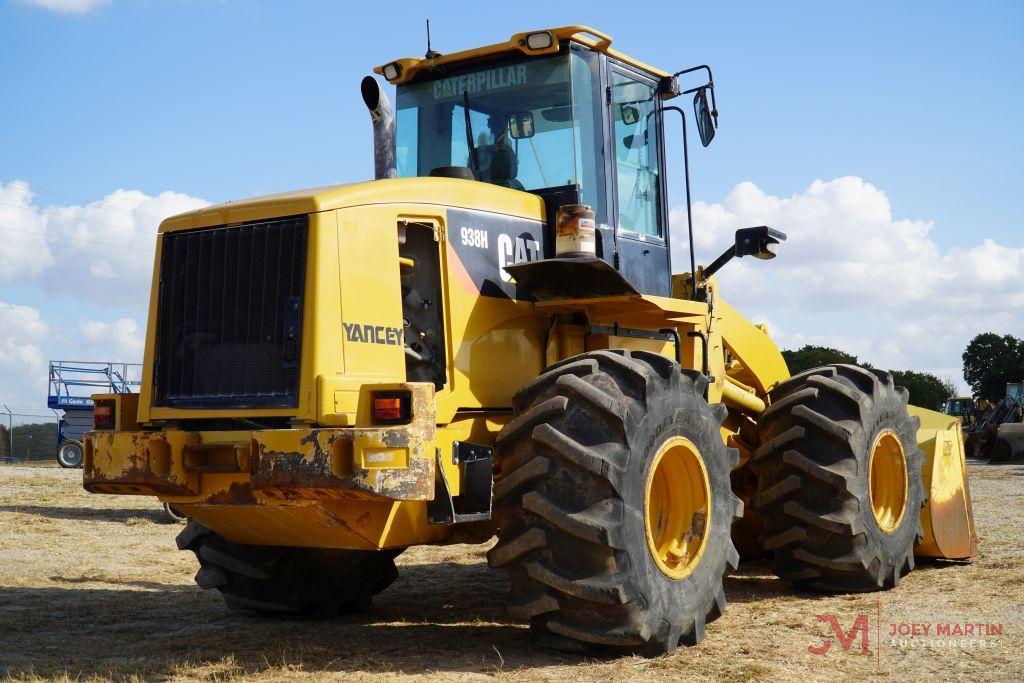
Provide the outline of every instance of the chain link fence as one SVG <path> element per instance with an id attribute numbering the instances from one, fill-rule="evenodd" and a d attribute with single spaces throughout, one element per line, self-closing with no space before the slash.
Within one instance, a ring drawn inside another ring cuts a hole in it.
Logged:
<path id="1" fill-rule="evenodd" d="M 54 461 L 56 457 L 59 416 L 58 412 L 44 408 L 23 407 L 0 404 L 0 462 L 9 464 L 44 461 Z"/>

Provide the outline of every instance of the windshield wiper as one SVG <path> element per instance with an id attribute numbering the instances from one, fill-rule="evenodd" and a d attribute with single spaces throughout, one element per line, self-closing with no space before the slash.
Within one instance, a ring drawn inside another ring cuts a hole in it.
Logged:
<path id="1" fill-rule="evenodd" d="M 473 135 L 470 116 L 470 108 L 468 94 L 468 90 L 464 90 L 464 116 L 467 141 L 470 155 L 470 159 L 475 176 L 479 181 L 480 177 L 480 171 L 478 158 L 473 139 Z"/>

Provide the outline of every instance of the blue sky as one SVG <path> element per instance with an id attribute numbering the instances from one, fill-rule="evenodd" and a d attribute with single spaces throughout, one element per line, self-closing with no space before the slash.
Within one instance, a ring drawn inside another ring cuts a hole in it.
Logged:
<path id="1" fill-rule="evenodd" d="M 1024 107 L 1024 2 L 820 3 L 645 3 L 591 2 L 583 9 L 550 9 L 527 3 L 383 3 L 119 0 L 0 0 L 0 183 L 27 182 L 38 195 L 24 201 L 41 214 L 103 200 L 119 189 L 140 191 L 147 198 L 170 192 L 214 202 L 308 186 L 365 179 L 372 174 L 370 127 L 358 94 L 358 81 L 374 66 L 395 57 L 424 53 L 423 16 L 431 17 L 435 49 L 445 52 L 504 40 L 519 30 L 575 23 L 587 24 L 613 34 L 616 48 L 672 71 L 705 61 L 714 67 L 721 113 L 719 135 L 711 148 L 693 153 L 694 196 L 708 206 L 707 216 L 756 220 L 772 201 L 745 201 L 733 188 L 749 182 L 767 199 L 805 197 L 815 181 L 854 177 L 865 181 L 814 195 L 836 209 L 885 197 L 894 223 L 902 219 L 925 225 L 936 268 L 954 268 L 958 258 L 982 258 L 980 267 L 956 276 L 984 278 L 986 253 L 969 251 L 990 240 L 1004 250 L 988 257 L 1018 259 L 1022 243 L 1019 207 L 1024 137 L 1019 121 Z M 36 310 L 51 333 L 26 341 L 44 355 L 100 350 L 80 343 L 83 322 L 108 324 L 127 319 L 145 324 L 138 297 L 89 295 L 90 277 L 69 282 L 57 254 L 53 267 L 0 280 L 0 302 Z M 780 307 L 737 290 L 737 298 L 780 329 L 784 344 L 833 338 L 883 358 L 884 327 L 902 314 L 857 318 L 874 299 L 852 299 L 839 312 L 826 306 Z M 979 323 L 1024 334 L 1019 316 L 979 307 Z M 923 366 L 940 371 L 955 370 L 965 331 Z M 91 213 L 90 240 L 100 240 L 103 210 Z M 777 212 L 780 219 L 800 224 L 792 201 Z M 706 233 L 727 247 L 726 227 L 712 225 Z M 814 268 L 815 254 L 804 249 L 800 268 Z M 860 240 L 853 229 L 838 232 L 838 242 Z M 763 276 L 736 268 L 738 283 Z M 897 230 L 869 217 L 879 234 Z M 138 202 L 126 200 L 124 211 L 143 212 Z M 148 260 L 143 241 L 131 258 Z M 720 250 L 708 237 L 702 246 L 711 254 Z M 914 359 L 904 353 L 891 360 L 909 365 Z M 682 174 L 674 168 L 674 186 L 681 188 Z M 0 231 L 0 244 L 17 234 Z M 986 297 L 984 282 L 973 296 Z"/>

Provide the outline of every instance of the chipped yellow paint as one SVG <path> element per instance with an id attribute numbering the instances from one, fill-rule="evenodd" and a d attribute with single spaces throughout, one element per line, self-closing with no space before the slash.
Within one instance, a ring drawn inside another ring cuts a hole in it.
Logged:
<path id="1" fill-rule="evenodd" d="M 91 432 L 86 439 L 84 483 L 91 492 L 158 496 L 235 542 L 332 548 L 380 548 L 464 540 L 469 532 L 427 523 L 426 504 L 434 495 L 439 465 L 452 495 L 462 492 L 464 467 L 451 459 L 455 440 L 490 445 L 510 415 L 513 394 L 551 363 L 587 351 L 609 348 L 644 349 L 672 357 L 678 352 L 685 368 L 705 371 L 715 380 L 707 389 L 711 404 L 727 399 L 731 411 L 721 429 L 722 439 L 748 459 L 757 446 L 756 415 L 771 403 L 770 390 L 789 376 L 785 362 L 763 325 L 753 324 L 720 298 L 714 277 L 707 284 L 707 301 L 690 301 L 686 275 L 673 276 L 673 297 L 625 296 L 538 303 L 480 296 L 449 240 L 448 210 L 455 207 L 543 221 L 546 211 L 541 197 L 484 183 L 450 178 L 404 178 L 313 189 L 212 206 L 168 219 L 161 224 L 153 275 L 141 390 L 139 395 L 112 396 L 117 406 L 116 430 Z M 154 405 L 152 387 L 161 245 L 164 233 L 305 214 L 310 216 L 297 405 L 293 408 L 199 410 Z M 447 375 L 443 387 L 407 382 L 403 346 L 349 342 L 343 333 L 343 321 L 394 328 L 403 325 L 398 227 L 409 223 L 427 227 L 436 237 L 440 272 Z M 925 476 L 932 500 L 925 512 L 926 536 L 921 553 L 973 553 L 973 532 L 960 436 L 955 428 L 926 416 L 919 439 L 928 454 Z M 413 392 L 413 424 L 393 428 L 372 426 L 369 414 L 372 390 L 407 388 Z M 181 421 L 271 417 L 289 419 L 291 429 L 181 431 Z M 680 343 L 589 333 L 576 314 L 583 314 L 592 324 L 678 332 Z M 555 33 L 606 51 L 609 41 L 583 27 L 568 27 Z M 482 538 L 494 530 L 481 523 L 471 532 Z M 942 535 L 947 514 L 952 536 Z"/>

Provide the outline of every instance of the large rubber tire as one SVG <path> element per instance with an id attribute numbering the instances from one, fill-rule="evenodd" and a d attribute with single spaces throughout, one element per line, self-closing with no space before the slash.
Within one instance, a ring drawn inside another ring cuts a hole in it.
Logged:
<path id="1" fill-rule="evenodd" d="M 725 610 L 723 576 L 739 559 L 729 534 L 742 506 L 730 489 L 729 472 L 738 459 L 737 452 L 724 446 L 719 429 L 727 411 L 723 405 L 710 406 L 704 398 L 705 378 L 659 355 L 647 352 L 599 351 L 577 356 L 553 365 L 517 393 L 513 400 L 514 416 L 497 437 L 495 458 L 498 472 L 493 495 L 500 540 L 488 555 L 490 566 L 507 569 L 511 585 L 509 611 L 514 618 L 529 619 L 532 633 L 540 645 L 567 650 L 599 649 L 653 656 L 673 651 L 679 643 L 694 644 L 702 639 L 706 625 Z M 673 579 L 661 571 L 648 547 L 645 518 L 645 494 L 653 459 L 663 443 L 675 435 L 687 438 L 698 448 L 710 482 L 710 521 L 705 525 L 706 545 L 687 578 Z"/>
<path id="2" fill-rule="evenodd" d="M 219 590 L 229 610 L 242 614 L 283 615 L 319 618 L 368 609 L 373 596 L 391 585 L 399 575 L 393 559 L 401 551 L 330 551 L 308 548 L 269 547 L 237 544 L 225 539 L 195 520 L 191 520 L 176 539 L 179 550 L 193 550 L 201 567 L 194 580 L 201 588 Z"/>
<path id="3" fill-rule="evenodd" d="M 758 480 L 753 506 L 765 524 L 761 545 L 773 553 L 774 573 L 803 587 L 832 592 L 861 592 L 893 588 L 914 566 L 914 545 L 924 536 L 919 516 L 925 499 L 921 479 L 924 456 L 916 441 L 919 418 L 911 417 L 907 409 L 908 391 L 895 385 L 887 372 L 836 364 L 801 373 L 780 385 L 771 394 L 772 404 L 758 422 L 762 442 L 751 463 Z M 891 531 L 883 531 L 873 512 L 869 490 L 869 464 L 873 443 L 887 429 L 896 435 L 906 463 L 906 495 L 903 515 Z"/>
<path id="4" fill-rule="evenodd" d="M 57 458 L 58 464 L 63 468 L 72 469 L 83 467 L 84 455 L 83 446 L 81 442 L 74 440 L 66 440 L 58 447 Z"/>

